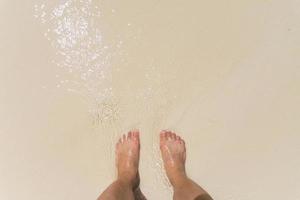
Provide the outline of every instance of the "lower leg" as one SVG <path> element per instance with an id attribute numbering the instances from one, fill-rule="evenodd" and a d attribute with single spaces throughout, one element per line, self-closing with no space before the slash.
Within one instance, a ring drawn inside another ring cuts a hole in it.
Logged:
<path id="1" fill-rule="evenodd" d="M 102 193 L 98 199 L 99 200 L 135 200 L 132 188 L 132 186 L 127 182 L 119 179 L 114 182 Z"/>
<path id="2" fill-rule="evenodd" d="M 142 200 L 147 200 L 146 198 L 141 191 L 139 187 L 135 189 L 136 188 L 131 187 L 130 184 L 125 182 L 121 180 L 117 180 L 111 184 L 100 196 L 98 199 L 99 200 Z"/>
<path id="3" fill-rule="evenodd" d="M 174 183 L 173 184 L 174 196 L 174 200 L 212 200 L 212 199 L 208 193 L 196 183 L 192 180 L 187 177 L 183 177 L 183 178 L 179 180 L 179 179 Z"/>
<path id="4" fill-rule="evenodd" d="M 140 188 L 136 188 L 138 189 L 134 190 L 134 194 L 135 200 L 148 200 L 146 198 L 141 191 Z"/>

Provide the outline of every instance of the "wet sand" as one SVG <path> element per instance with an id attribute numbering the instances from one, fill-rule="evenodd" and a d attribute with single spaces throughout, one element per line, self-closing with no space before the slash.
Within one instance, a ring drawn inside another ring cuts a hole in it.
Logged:
<path id="1" fill-rule="evenodd" d="M 99 194 L 115 177 L 113 148 L 118 136 L 132 128 L 140 129 L 142 146 L 140 167 L 141 189 L 149 199 L 171 199 L 171 190 L 164 174 L 158 148 L 159 129 L 172 129 L 185 138 L 187 145 L 187 169 L 190 176 L 207 190 L 216 199 L 232 200 L 269 199 L 300 199 L 299 121 L 300 117 L 299 95 L 300 85 L 300 50 L 299 2 L 291 0 L 285 1 L 247 1 L 205 2 L 193 0 L 189 2 L 171 1 L 95 1 L 82 3 L 73 0 L 59 1 L 29 1 L 3 0 L 0 5 L 0 199 L 63 200 L 96 199 Z M 66 5 L 64 9 L 58 5 Z"/>

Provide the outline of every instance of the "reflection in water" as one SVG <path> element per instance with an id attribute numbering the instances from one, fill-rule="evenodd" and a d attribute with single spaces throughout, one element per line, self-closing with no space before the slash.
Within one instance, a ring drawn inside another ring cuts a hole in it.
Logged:
<path id="1" fill-rule="evenodd" d="M 65 0 L 53 5 L 51 2 L 47 1 L 35 5 L 35 17 L 39 19 L 46 30 L 44 34 L 54 48 L 56 53 L 54 60 L 55 63 L 68 73 L 63 75 L 70 79 L 59 81 L 58 88 L 63 84 L 68 86 L 70 91 L 77 92 L 83 96 L 90 104 L 90 113 L 94 116 L 94 120 L 98 122 L 109 121 L 113 121 L 117 115 L 116 103 L 112 101 L 112 87 L 111 83 L 112 79 L 111 58 L 118 52 L 113 48 L 120 48 L 122 42 L 118 40 L 116 44 L 105 44 L 101 31 L 97 24 L 99 23 L 101 14 L 99 9 L 92 0 Z"/>

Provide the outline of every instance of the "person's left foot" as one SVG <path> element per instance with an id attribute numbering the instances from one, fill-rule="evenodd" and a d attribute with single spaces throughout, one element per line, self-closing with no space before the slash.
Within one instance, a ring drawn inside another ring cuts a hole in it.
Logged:
<path id="1" fill-rule="evenodd" d="M 127 135 L 126 137 L 125 133 L 119 140 L 116 145 L 116 165 L 118 173 L 118 179 L 126 184 L 130 184 L 131 185 L 133 190 L 135 190 L 138 188 L 140 180 L 139 179 L 138 169 L 139 163 L 140 142 L 139 135 L 139 131 L 135 130 L 136 131 L 130 131 Z"/>

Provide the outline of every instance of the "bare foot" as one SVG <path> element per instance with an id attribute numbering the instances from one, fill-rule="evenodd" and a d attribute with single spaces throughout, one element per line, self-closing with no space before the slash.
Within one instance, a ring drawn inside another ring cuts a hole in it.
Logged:
<path id="1" fill-rule="evenodd" d="M 137 131 L 130 131 L 127 135 L 126 137 L 125 133 L 119 140 L 116 145 L 116 165 L 118 173 L 118 179 L 126 184 L 128 184 L 133 188 L 131 189 L 135 190 L 138 188 L 140 180 L 139 179 L 138 167 L 139 165 L 139 159 L 140 145 L 139 132 Z"/>
<path id="2" fill-rule="evenodd" d="M 178 136 L 174 133 L 169 131 L 162 131 L 160 134 L 160 147 L 166 173 L 170 182 L 173 186 L 182 180 L 188 179 L 187 178 L 185 168 L 186 153 L 185 142 Z"/>

